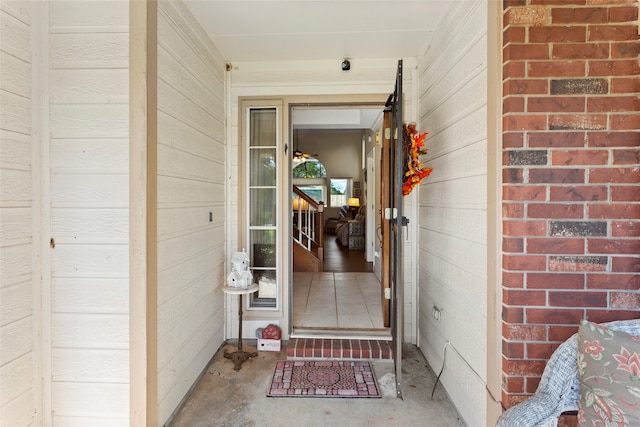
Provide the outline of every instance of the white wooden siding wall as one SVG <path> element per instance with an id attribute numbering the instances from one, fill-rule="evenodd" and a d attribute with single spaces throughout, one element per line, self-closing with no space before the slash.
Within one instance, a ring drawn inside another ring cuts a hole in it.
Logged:
<path id="1" fill-rule="evenodd" d="M 34 345 L 33 290 L 35 277 L 32 273 L 32 259 L 34 254 L 33 213 L 32 125 L 31 120 L 32 93 L 31 88 L 31 15 L 29 2 L 0 2 L 0 23 L 2 34 L 0 38 L 0 245 L 0 426 L 28 426 L 34 423 L 34 356 Z"/>
<path id="2" fill-rule="evenodd" d="M 341 71 L 339 59 L 327 61 L 273 62 L 256 62 L 234 63 L 230 78 L 231 95 L 230 100 L 230 110 L 227 116 L 229 127 L 229 151 L 228 156 L 230 180 L 227 211 L 229 219 L 227 253 L 235 251 L 242 247 L 242 243 L 238 242 L 238 176 L 238 145 L 239 97 L 272 97 L 276 99 L 285 99 L 291 96 L 374 94 L 389 94 L 393 92 L 398 58 L 385 59 L 353 60 L 350 72 Z M 405 341 L 415 342 L 414 278 L 414 266 L 413 257 L 409 253 L 405 258 Z M 415 100 L 413 83 L 415 60 L 407 57 L 404 62 L 405 121 L 415 121 Z M 234 317 L 238 307 L 233 306 L 227 312 L 227 336 L 237 336 L 237 321 Z M 414 242 L 417 218 L 412 221 L 406 234 L 406 251 L 411 251 Z M 248 320 L 244 333 L 245 337 L 255 336 L 251 321 Z M 248 313 L 249 319 L 253 316 L 269 319 L 268 312 Z M 411 212 L 412 197 L 405 198 L 406 209 Z M 279 319 L 285 333 L 287 329 L 286 319 Z M 258 320 L 256 326 L 262 325 Z"/>
<path id="3" fill-rule="evenodd" d="M 158 288 L 158 385 L 159 420 L 162 425 L 171 416 L 223 341 L 225 262 L 226 239 L 225 224 L 225 64 L 219 53 L 181 2 L 160 2 L 158 21 Z"/>
<path id="4" fill-rule="evenodd" d="M 108 1 L 52 1 L 50 5 L 49 58 L 51 214 L 51 236 L 56 242 L 51 251 L 51 377 L 51 405 L 53 425 L 75 426 L 98 425 L 126 426 L 129 415 L 129 350 L 128 279 L 129 275 L 128 212 L 128 123 L 129 34 L 128 3 Z"/>
<path id="5" fill-rule="evenodd" d="M 439 369 L 443 362 L 443 348 L 448 341 L 463 356 L 467 363 L 451 348 L 447 349 L 446 366 L 441 380 L 465 420 L 470 425 L 485 418 L 486 348 L 486 249 L 486 150 L 487 146 L 486 113 L 486 29 L 487 22 L 485 1 L 464 2 L 463 8 L 453 5 L 434 41 L 418 59 L 419 87 L 419 130 L 430 132 L 426 144 L 429 152 L 425 159 L 428 165 L 434 167 L 434 172 L 419 189 L 419 291 L 420 347 L 433 367 Z M 431 309 L 436 306 L 444 310 L 440 323 L 434 320 Z"/>

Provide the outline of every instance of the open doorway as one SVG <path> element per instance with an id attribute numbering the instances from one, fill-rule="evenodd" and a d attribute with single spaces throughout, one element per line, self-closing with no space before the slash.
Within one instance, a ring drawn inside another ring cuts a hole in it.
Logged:
<path id="1" fill-rule="evenodd" d="M 317 202 L 323 202 L 322 230 L 318 234 L 323 234 L 322 267 L 316 271 L 307 271 L 308 263 L 300 262 L 301 257 L 295 236 L 291 243 L 292 259 L 292 315 L 293 335 L 300 336 L 327 333 L 331 334 L 388 335 L 390 331 L 384 326 L 383 295 L 379 273 L 381 260 L 379 232 L 380 228 L 380 177 L 376 162 L 380 163 L 381 139 L 384 105 L 355 105 L 351 104 L 329 105 L 291 105 L 290 113 L 291 169 L 294 188 L 292 199 L 294 208 L 304 204 L 306 197 L 295 192 L 300 189 Z M 294 209 L 292 223 L 294 236 L 301 234 L 300 225 L 305 212 Z M 325 175 L 317 175 L 320 169 Z"/>

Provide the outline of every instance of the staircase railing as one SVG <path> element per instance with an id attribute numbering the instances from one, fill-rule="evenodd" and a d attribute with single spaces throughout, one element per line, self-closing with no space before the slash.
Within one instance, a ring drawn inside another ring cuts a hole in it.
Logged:
<path id="1" fill-rule="evenodd" d="M 296 186 L 294 184 L 293 189 L 294 196 L 293 199 L 293 237 L 295 241 L 309 251 L 316 253 L 319 259 L 323 261 L 324 231 L 324 203 L 315 201 Z"/>

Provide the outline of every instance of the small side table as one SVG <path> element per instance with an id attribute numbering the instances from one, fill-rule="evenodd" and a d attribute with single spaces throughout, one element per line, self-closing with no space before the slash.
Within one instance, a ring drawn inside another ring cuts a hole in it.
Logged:
<path id="1" fill-rule="evenodd" d="M 223 291 L 228 294 L 232 294 L 239 295 L 239 330 L 237 351 L 230 353 L 226 351 L 224 353 L 224 357 L 233 361 L 234 363 L 234 370 L 240 370 L 242 363 L 252 357 L 257 357 L 258 353 L 256 352 L 243 352 L 242 329 L 242 317 L 243 313 L 242 309 L 243 303 L 243 295 L 255 292 L 259 289 L 259 285 L 255 284 L 249 287 L 244 287 L 234 288 L 226 286 L 223 286 Z"/>

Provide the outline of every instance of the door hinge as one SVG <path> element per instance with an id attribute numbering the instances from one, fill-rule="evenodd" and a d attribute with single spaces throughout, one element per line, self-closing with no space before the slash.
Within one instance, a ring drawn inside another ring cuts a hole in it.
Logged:
<path id="1" fill-rule="evenodd" d="M 384 291 L 384 297 L 386 300 L 390 300 L 391 298 L 391 289 L 389 288 L 385 288 Z"/>
<path id="2" fill-rule="evenodd" d="M 392 220 L 396 218 L 397 216 L 397 208 L 385 208 L 384 212 L 385 214 L 385 220 Z"/>

